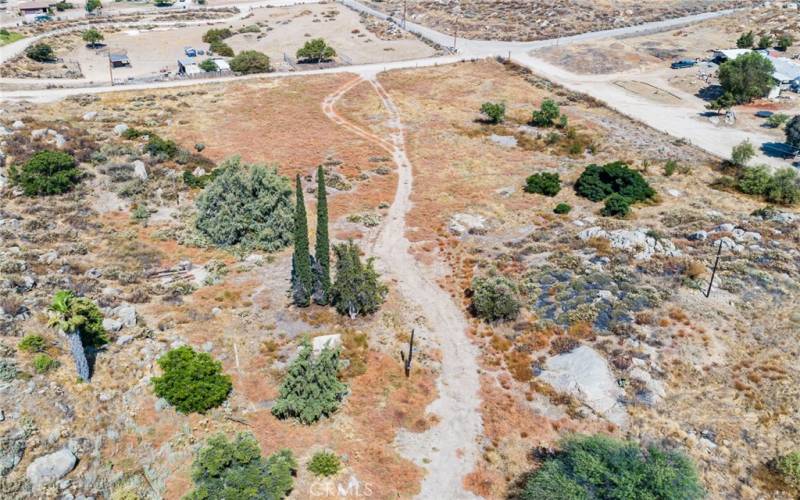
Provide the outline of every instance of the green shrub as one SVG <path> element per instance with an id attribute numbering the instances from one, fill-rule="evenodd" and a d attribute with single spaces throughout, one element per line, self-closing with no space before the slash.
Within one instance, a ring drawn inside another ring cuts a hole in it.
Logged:
<path id="1" fill-rule="evenodd" d="M 85 10 L 90 13 L 98 9 L 102 8 L 102 5 L 101 0 L 87 0 L 85 4 Z"/>
<path id="2" fill-rule="evenodd" d="M 793 37 L 788 34 L 784 34 L 779 37 L 777 43 L 776 48 L 782 51 L 786 51 L 790 47 L 793 45 L 794 41 Z"/>
<path id="3" fill-rule="evenodd" d="M 212 436 L 198 453 L 192 465 L 192 478 L 196 489 L 186 496 L 183 500 L 250 499 L 278 499 L 285 498 L 293 488 L 293 476 L 297 469 L 297 464 L 290 450 L 284 449 L 274 453 L 265 459 L 261 455 L 261 449 L 255 437 L 249 433 L 239 433 L 231 442 L 222 434 Z"/>
<path id="4" fill-rule="evenodd" d="M 560 109 L 557 103 L 551 99 L 545 99 L 542 103 L 539 110 L 532 112 L 532 123 L 537 126 L 542 127 L 548 127 L 553 126 L 560 115 Z"/>
<path id="5" fill-rule="evenodd" d="M 202 41 L 206 43 L 212 43 L 216 41 L 221 41 L 235 35 L 230 29 L 226 28 L 221 28 L 219 29 L 210 29 L 202 36 Z"/>
<path id="6" fill-rule="evenodd" d="M 786 482 L 800 488 L 800 451 L 794 451 L 777 459 L 775 462 L 775 469 L 783 478 Z"/>
<path id="7" fill-rule="evenodd" d="M 631 203 L 647 200 L 656 194 L 639 172 L 631 170 L 624 162 L 614 162 L 602 166 L 594 165 L 588 166 L 576 182 L 575 187 L 576 193 L 580 196 L 585 197 L 595 202 L 602 201 L 612 194 L 616 193 L 628 198 Z"/>
<path id="8" fill-rule="evenodd" d="M 476 315 L 486 321 L 513 320 L 518 314 L 520 309 L 520 303 L 517 296 L 517 288 L 513 282 L 507 278 L 495 275 L 486 277 L 477 277 L 473 279 L 471 287 L 473 292 L 472 299 L 472 306 Z"/>
<path id="9" fill-rule="evenodd" d="M 731 154 L 731 162 L 738 166 L 745 166 L 756 154 L 754 146 L 748 139 L 733 147 Z"/>
<path id="10" fill-rule="evenodd" d="M 740 191 L 747 194 L 760 196 L 766 193 L 772 179 L 770 174 L 769 167 L 763 166 L 744 168 L 738 180 L 738 187 Z"/>
<path id="11" fill-rule="evenodd" d="M 787 115 L 782 113 L 776 113 L 769 116 L 766 121 L 766 125 L 771 128 L 778 128 L 785 124 L 791 118 Z"/>
<path id="12" fill-rule="evenodd" d="M 261 73 L 270 71 L 270 60 L 268 56 L 260 52 L 253 50 L 247 50 L 241 52 L 230 61 L 231 70 L 238 73 L 247 74 Z"/>
<path id="13" fill-rule="evenodd" d="M 219 168 L 220 172 L 202 192 L 197 201 L 198 217 L 195 226 L 215 244 L 224 246 L 241 245 L 268 251 L 277 251 L 291 244 L 293 233 L 293 211 L 291 183 L 288 179 L 278 174 L 276 169 L 258 165 L 246 165 L 241 163 L 240 158 L 234 157 L 223 162 Z"/>
<path id="14" fill-rule="evenodd" d="M 765 34 L 760 37 L 758 43 L 758 48 L 763 50 L 771 47 L 773 42 L 772 38 L 769 34 Z"/>
<path id="15" fill-rule="evenodd" d="M 37 43 L 28 47 L 25 51 L 26 56 L 30 59 L 39 62 L 54 62 L 56 59 L 55 54 L 51 46 L 45 43 Z"/>
<path id="16" fill-rule="evenodd" d="M 553 209 L 554 213 L 559 214 L 565 214 L 569 213 L 572 209 L 572 208 L 569 204 L 565 203 L 560 203 Z"/>
<path id="17" fill-rule="evenodd" d="M 145 135 L 150 135 L 150 133 L 144 130 L 133 128 L 135 127 L 130 127 L 124 131 L 121 135 L 124 139 L 127 139 L 131 140 L 136 139 Z"/>
<path id="18" fill-rule="evenodd" d="M 340 459 L 337 455 L 331 452 L 316 452 L 313 456 L 307 467 L 315 476 L 331 476 L 337 474 L 341 467 Z"/>
<path id="19" fill-rule="evenodd" d="M 150 212 L 144 204 L 139 204 L 131 211 L 131 218 L 133 221 L 140 222 L 148 220 L 150 216 Z"/>
<path id="20" fill-rule="evenodd" d="M 168 159 L 175 157 L 179 150 L 177 144 L 173 141 L 164 139 L 155 134 L 150 133 L 147 145 L 146 143 L 144 150 L 154 157 Z"/>
<path id="21" fill-rule="evenodd" d="M 164 373 L 159 377 L 154 377 L 152 381 L 156 395 L 165 399 L 181 413 L 198 412 L 202 413 L 223 403 L 230 393 L 232 386 L 230 376 L 223 374 L 220 362 L 216 361 L 207 353 L 197 353 L 189 346 L 183 346 L 169 351 L 157 360 Z"/>
<path id="22" fill-rule="evenodd" d="M 88 43 L 92 48 L 96 47 L 97 43 L 103 40 L 104 38 L 103 34 L 95 28 L 90 28 L 82 33 L 82 39 Z"/>
<path id="23" fill-rule="evenodd" d="M 25 195 L 30 196 L 37 196 L 61 194 L 70 190 L 79 182 L 81 175 L 74 158 L 66 153 L 45 150 L 35 153 L 20 169 L 15 166 L 10 169 L 10 175 L 12 182 L 22 188 Z"/>
<path id="24" fill-rule="evenodd" d="M 324 39 L 320 38 L 307 41 L 296 53 L 296 57 L 301 60 L 314 63 L 330 60 L 336 56 L 336 51 L 326 43 Z"/>
<path id="25" fill-rule="evenodd" d="M 58 12 L 62 12 L 66 10 L 72 9 L 74 8 L 74 4 L 67 2 L 63 0 L 59 2 L 54 6 Z"/>
<path id="26" fill-rule="evenodd" d="M 362 263 L 358 247 L 351 241 L 346 244 L 335 245 L 333 249 L 336 257 L 336 276 L 331 288 L 331 302 L 338 312 L 354 318 L 358 315 L 366 315 L 377 311 L 384 300 L 387 290 L 386 286 L 379 281 L 379 275 L 374 267 L 372 258 L 368 259 L 366 264 Z"/>
<path id="27" fill-rule="evenodd" d="M 673 175 L 678 169 L 679 164 L 676 160 L 670 159 L 665 163 L 664 168 L 664 175 L 668 177 Z"/>
<path id="28" fill-rule="evenodd" d="M 202 175 L 196 176 L 193 172 L 188 170 L 183 172 L 182 179 L 187 186 L 191 188 L 204 188 L 219 175 L 222 171 L 219 167 L 210 172 Z"/>
<path id="29" fill-rule="evenodd" d="M 18 349 L 23 352 L 30 353 L 39 353 L 44 351 L 47 347 L 47 343 L 45 339 L 40 335 L 34 334 L 26 335 L 18 345 Z"/>
<path id="30" fill-rule="evenodd" d="M 743 34 L 738 38 L 736 43 L 738 48 L 751 48 L 754 43 L 754 33 L 751 31 Z"/>
<path id="31" fill-rule="evenodd" d="M 0 358 L 0 382 L 9 382 L 16 379 L 19 374 L 16 363 L 10 359 Z"/>
<path id="32" fill-rule="evenodd" d="M 605 201 L 604 207 L 601 212 L 603 216 L 614 217 L 619 217 L 621 218 L 627 216 L 630 212 L 630 204 L 629 199 L 619 194 L 615 193 L 608 197 Z"/>
<path id="33" fill-rule="evenodd" d="M 60 363 L 46 354 L 38 354 L 33 360 L 34 369 L 38 374 L 43 374 L 60 366 Z"/>
<path id="34" fill-rule="evenodd" d="M 210 43 L 209 50 L 213 52 L 214 54 L 226 57 L 234 57 L 234 52 L 232 48 L 224 42 L 220 40 L 216 40 Z"/>
<path id="35" fill-rule="evenodd" d="M 561 187 L 559 173 L 553 173 L 545 172 L 531 175 L 526 180 L 526 184 L 524 188 L 524 192 L 531 193 L 540 194 L 551 197 L 556 196 L 559 192 Z"/>
<path id="36" fill-rule="evenodd" d="M 310 342 L 306 339 L 302 343 L 299 355 L 290 365 L 285 378 L 281 386 L 278 399 L 272 409 L 272 414 L 278 418 L 295 418 L 303 424 L 310 425 L 323 417 L 327 417 L 337 410 L 341 401 L 348 391 L 347 386 L 338 379 L 339 363 L 339 350 L 325 347 L 315 359 Z"/>
<path id="37" fill-rule="evenodd" d="M 794 168 L 786 167 L 775 173 L 770 181 L 765 193 L 765 197 L 768 202 L 783 205 L 792 205 L 800 203 L 800 185 L 797 172 Z"/>
<path id="38" fill-rule="evenodd" d="M 653 444 L 643 451 L 636 443 L 617 440 L 609 437 L 598 436 L 573 436 L 561 442 L 561 451 L 550 457 L 527 479 L 521 498 L 525 500 L 630 499 L 670 499 L 691 500 L 703 498 L 704 493 L 692 462 L 683 453 L 663 449 Z"/>
<path id="39" fill-rule="evenodd" d="M 486 102 L 482 104 L 480 109 L 481 113 L 485 116 L 490 123 L 495 123 L 495 124 L 503 122 L 505 117 L 506 107 L 504 103 L 498 103 Z"/>

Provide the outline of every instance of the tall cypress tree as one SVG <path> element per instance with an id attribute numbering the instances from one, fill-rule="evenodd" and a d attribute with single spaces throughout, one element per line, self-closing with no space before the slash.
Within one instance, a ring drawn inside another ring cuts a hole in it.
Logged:
<path id="1" fill-rule="evenodd" d="M 317 173 L 317 220 L 315 250 L 315 267 L 317 284 L 314 299 L 316 303 L 323 305 L 328 303 L 331 284 L 330 271 L 330 250 L 328 226 L 328 210 L 326 189 L 324 171 L 322 165 L 319 165 Z"/>
<path id="2" fill-rule="evenodd" d="M 293 266 L 292 273 L 292 291 L 294 304 L 303 308 L 309 305 L 313 283 L 313 277 L 311 269 L 311 261 L 309 252 L 308 229 L 304 198 L 299 173 L 296 177 L 296 203 L 295 214 Z"/>

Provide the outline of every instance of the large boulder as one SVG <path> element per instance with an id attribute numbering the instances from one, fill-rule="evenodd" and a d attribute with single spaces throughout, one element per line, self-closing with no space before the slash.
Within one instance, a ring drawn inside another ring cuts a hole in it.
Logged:
<path id="1" fill-rule="evenodd" d="M 25 474 L 34 486 L 48 484 L 60 479 L 73 470 L 77 462 L 77 458 L 69 449 L 65 447 L 53 453 L 39 457 L 32 462 L 28 467 Z"/>
<path id="2" fill-rule="evenodd" d="M 626 427 L 628 420 L 628 415 L 620 400 L 624 395 L 617 383 L 604 357 L 589 346 L 580 346 L 572 351 L 552 357 L 546 363 L 545 368 L 538 377 L 558 391 L 573 395 L 598 414 L 620 427 Z"/>

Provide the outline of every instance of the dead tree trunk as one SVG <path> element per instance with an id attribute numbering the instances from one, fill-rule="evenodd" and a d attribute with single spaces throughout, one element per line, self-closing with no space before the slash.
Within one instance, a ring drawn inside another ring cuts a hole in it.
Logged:
<path id="1" fill-rule="evenodd" d="M 401 350 L 401 358 L 404 363 L 404 372 L 407 379 L 410 375 L 411 365 L 413 354 L 413 344 L 415 331 L 412 328 L 411 336 L 409 342 L 408 354 L 406 355 Z"/>

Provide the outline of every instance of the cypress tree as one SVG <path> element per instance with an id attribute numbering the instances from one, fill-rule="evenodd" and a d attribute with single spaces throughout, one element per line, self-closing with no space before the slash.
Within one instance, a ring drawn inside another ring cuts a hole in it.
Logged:
<path id="1" fill-rule="evenodd" d="M 296 202 L 294 226 L 294 245 L 292 279 L 292 291 L 294 304 L 304 308 L 309 305 L 313 283 L 309 250 L 307 219 L 301 182 L 299 173 L 296 177 Z"/>
<path id="2" fill-rule="evenodd" d="M 366 315 L 376 312 L 384 300 L 388 288 L 379 281 L 379 276 L 373 265 L 373 258 L 368 259 L 365 264 L 361 262 L 358 247 L 351 241 L 346 244 L 334 245 L 334 252 L 336 256 L 336 277 L 331 289 L 331 302 L 339 313 L 354 318 L 360 314 Z"/>
<path id="3" fill-rule="evenodd" d="M 317 173 L 317 220 L 315 250 L 316 272 L 316 279 L 317 281 L 314 299 L 316 303 L 323 305 L 328 303 L 331 284 L 330 273 L 330 249 L 328 227 L 328 213 L 326 189 L 324 171 L 322 165 L 319 165 Z"/>

